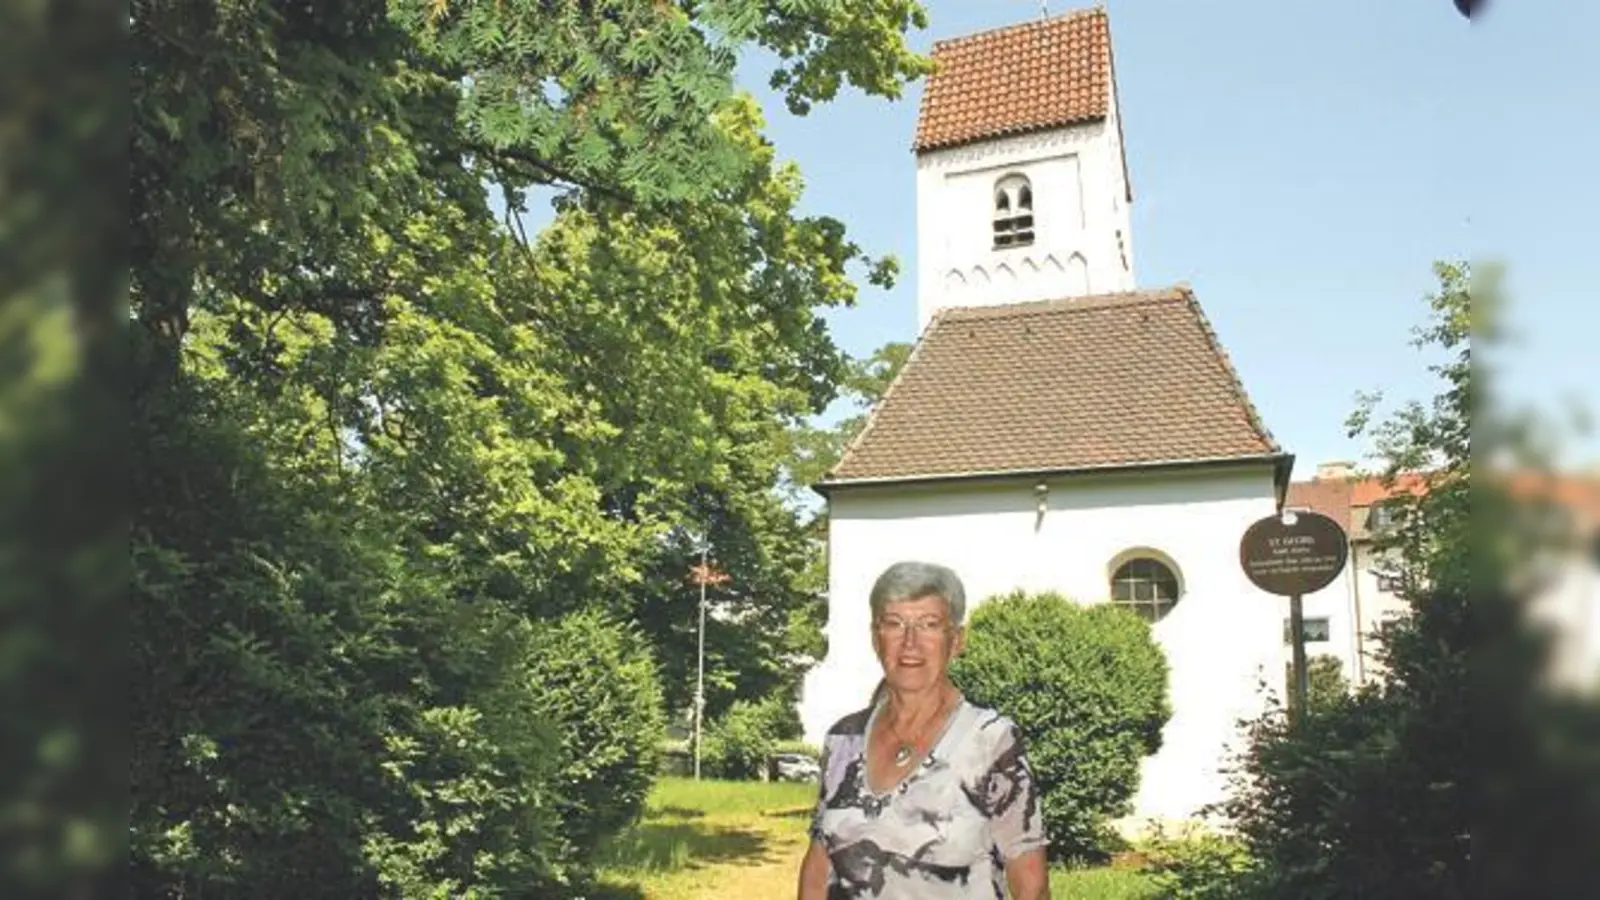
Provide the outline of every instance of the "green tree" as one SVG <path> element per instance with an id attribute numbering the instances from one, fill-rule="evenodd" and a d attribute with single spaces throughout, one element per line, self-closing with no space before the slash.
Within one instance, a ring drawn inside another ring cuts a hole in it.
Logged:
<path id="1" fill-rule="evenodd" d="M 867 258 L 835 220 L 796 215 L 802 182 L 795 167 L 778 163 L 774 149 L 760 138 L 760 113 L 748 98 L 730 106 L 723 122 L 755 163 L 748 178 L 701 209 L 664 215 L 617 209 L 604 203 L 566 209 L 530 249 L 532 268 L 505 281 L 504 292 L 520 291 L 540 300 L 525 307 L 541 334 L 550 336 L 556 366 L 566 375 L 568 395 L 594 413 L 601 426 L 586 436 L 581 452 L 595 460 L 594 476 L 604 508 L 656 536 L 659 543 L 633 552 L 643 584 L 614 597 L 617 612 L 641 622 L 658 650 L 670 708 L 681 711 L 691 702 L 696 669 L 698 589 L 685 578 L 703 540 L 730 579 L 709 592 L 715 610 L 707 634 L 708 715 L 715 717 L 733 701 L 796 691 L 801 671 L 821 652 L 819 590 L 810 566 L 808 538 L 774 489 L 786 463 L 784 440 L 789 431 L 829 401 L 846 363 L 822 327 L 816 308 L 852 304 L 857 289 L 847 270 L 858 263 L 880 285 L 893 276 L 893 261 Z"/>
<path id="2" fill-rule="evenodd" d="M 848 405 L 849 412 L 830 426 L 807 423 L 791 429 L 789 436 L 787 479 L 795 492 L 803 491 L 819 481 L 838 463 L 849 444 L 865 426 L 873 408 L 879 403 L 909 358 L 914 345 L 901 342 L 890 342 L 878 348 L 865 358 L 849 358 L 840 388 L 840 401 Z"/>
<path id="3" fill-rule="evenodd" d="M 728 683 L 783 683 L 808 647 L 803 534 L 776 494 L 785 430 L 831 401 L 843 368 L 816 310 L 853 301 L 852 264 L 886 280 L 893 265 L 867 259 L 834 220 L 798 216 L 799 174 L 777 163 L 752 102 L 731 92 L 731 67 L 740 48 L 765 47 L 794 109 L 831 97 L 845 83 L 891 98 L 926 65 L 903 41 L 922 11 L 904 1 L 676 4 L 646 2 L 305 4 L 159 0 L 133 8 L 131 192 L 134 479 L 132 878 L 140 895 L 561 896 L 581 891 L 591 847 L 634 815 L 653 764 L 663 687 L 681 692 L 680 607 L 655 615 L 658 598 L 683 595 L 679 543 L 687 533 L 716 533 L 759 634 L 729 648 Z M 557 193 L 558 219 L 543 235 L 527 237 L 514 213 L 546 188 Z M 583 680 L 596 665 L 628 675 L 599 686 Z M 600 662 L 555 654 L 547 640 Z"/>
<path id="4" fill-rule="evenodd" d="M 894 97 L 929 64 L 904 44 L 904 30 L 927 24 L 920 5 L 910 0 L 817 1 L 772 6 L 759 0 L 680 5 L 631 0 L 547 4 L 524 0 L 503 3 L 348 0 L 311 7 L 267 0 L 236 0 L 217 7 L 186 0 L 155 0 L 135 6 L 131 160 L 135 305 L 141 324 L 171 341 L 186 331 L 189 309 L 216 294 L 264 299 L 259 272 L 296 273 L 291 285 L 268 291 L 270 310 L 292 299 L 364 322 L 359 265 L 336 266 L 346 241 L 375 219 L 393 227 L 418 200 L 442 195 L 477 222 L 488 215 L 479 184 L 487 179 L 511 191 L 514 209 L 530 186 L 568 187 L 641 204 L 702 202 L 743 176 L 747 163 L 716 120 L 731 91 L 737 51 L 750 43 L 773 52 L 779 63 L 772 79 L 797 113 L 833 96 L 844 81 L 875 95 Z"/>
<path id="5" fill-rule="evenodd" d="M 95 896 L 117 892 L 126 834 L 126 716 L 122 694 L 107 687 L 126 683 L 127 542 L 124 373 L 127 271 L 123 256 L 126 236 L 124 25 L 98 5 L 67 1 L 51 4 L 8 4 L 0 10 L 0 79 L 7 97 L 0 105 L 0 516 L 0 780 L 0 880 L 8 897 Z"/>
<path id="6" fill-rule="evenodd" d="M 1428 490 L 1404 496 L 1404 529 L 1384 538 L 1381 549 L 1397 554 L 1412 616 L 1377 653 L 1389 669 L 1387 684 L 1363 691 L 1346 703 L 1316 706 L 1298 729 L 1276 713 L 1252 724 L 1252 742 L 1242 758 L 1236 792 L 1224 805 L 1257 859 L 1250 888 L 1258 896 L 1458 897 L 1469 892 L 1467 786 L 1470 775 L 1466 654 L 1470 641 L 1464 570 L 1469 457 L 1464 440 L 1471 375 L 1468 358 L 1470 296 L 1465 268 L 1441 265 L 1439 290 L 1430 300 L 1435 325 L 1418 337 L 1451 357 L 1437 369 L 1446 387 L 1431 407 L 1408 404 L 1378 429 L 1378 451 L 1389 462 L 1384 477 L 1393 485 L 1402 474 L 1427 473 Z M 1355 433 L 1369 426 L 1370 405 L 1351 418 Z"/>
<path id="7" fill-rule="evenodd" d="M 1482 345 L 1473 357 L 1475 339 L 1493 346 L 1499 336 L 1498 274 L 1442 262 L 1434 268 L 1440 284 L 1429 298 L 1430 322 L 1417 334 L 1417 346 L 1443 355 L 1432 369 L 1442 384 L 1430 404 L 1409 403 L 1374 426 L 1370 401 L 1351 420 L 1355 432 L 1371 429 L 1387 482 L 1398 491 L 1399 526 L 1381 537 L 1379 550 L 1395 554 L 1410 613 L 1378 648 L 1389 677 L 1343 703 L 1322 707 L 1297 730 L 1275 716 L 1256 723 L 1237 796 L 1227 804 L 1257 864 L 1243 884 L 1256 896 L 1415 898 L 1579 896 L 1597 877 L 1595 857 L 1582 838 L 1600 825 L 1600 767 L 1573 750 L 1600 732 L 1600 716 L 1591 702 L 1548 692 L 1541 683 L 1542 642 L 1526 617 L 1526 587 L 1518 584 L 1522 561 L 1543 559 L 1544 530 L 1527 526 L 1538 514 L 1508 494 L 1499 471 L 1509 457 L 1519 468 L 1531 460 L 1526 420 L 1499 407 Z"/>

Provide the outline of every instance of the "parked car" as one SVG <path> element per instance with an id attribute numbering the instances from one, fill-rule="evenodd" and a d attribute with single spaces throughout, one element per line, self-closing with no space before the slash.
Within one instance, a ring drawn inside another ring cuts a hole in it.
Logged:
<path id="1" fill-rule="evenodd" d="M 777 779 L 788 781 L 816 781 L 820 776 L 820 768 L 816 760 L 803 754 L 793 753 L 779 753 L 774 758 L 774 765 Z"/>

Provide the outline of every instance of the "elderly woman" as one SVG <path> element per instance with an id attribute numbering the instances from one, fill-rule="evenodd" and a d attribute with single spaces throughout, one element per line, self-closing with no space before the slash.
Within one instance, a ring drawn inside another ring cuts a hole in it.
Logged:
<path id="1" fill-rule="evenodd" d="M 836 722 L 824 738 L 820 795 L 811 826 L 812 841 L 801 865 L 799 900 L 858 898 L 935 900 L 1009 897 L 1028 900 L 1049 897 L 1043 826 L 1038 793 L 1024 756 L 1017 725 L 993 710 L 968 702 L 948 677 L 948 666 L 964 644 L 965 590 L 953 570 L 933 564 L 902 561 L 883 571 L 870 592 L 873 646 L 884 674 L 869 706 Z"/>

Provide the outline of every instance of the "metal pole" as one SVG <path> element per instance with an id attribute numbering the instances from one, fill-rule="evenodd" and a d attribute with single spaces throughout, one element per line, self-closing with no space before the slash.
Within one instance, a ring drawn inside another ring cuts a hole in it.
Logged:
<path id="1" fill-rule="evenodd" d="M 698 781 L 701 776 L 701 745 L 704 702 L 704 657 L 706 598 L 706 583 L 708 579 L 707 556 L 708 548 L 702 544 L 701 557 L 698 638 L 697 653 L 697 685 L 695 703 L 694 734 L 694 778 Z"/>
<path id="2" fill-rule="evenodd" d="M 1298 722 L 1304 717 L 1309 693 L 1309 678 L 1303 630 L 1304 624 L 1302 595 L 1293 593 L 1290 598 L 1290 626 L 1292 638 L 1292 669 L 1294 688 L 1294 695 L 1291 702 L 1291 721 Z"/>

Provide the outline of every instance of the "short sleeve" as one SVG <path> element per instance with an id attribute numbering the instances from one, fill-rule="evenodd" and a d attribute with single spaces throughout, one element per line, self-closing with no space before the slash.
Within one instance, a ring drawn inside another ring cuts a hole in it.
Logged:
<path id="1" fill-rule="evenodd" d="M 1047 847 L 1048 841 L 1042 817 L 1042 801 L 1037 783 L 1027 761 L 1021 730 L 1008 720 L 1003 722 L 990 757 L 990 763 L 983 785 L 983 804 L 996 846 L 1007 861 L 1028 851 Z"/>

